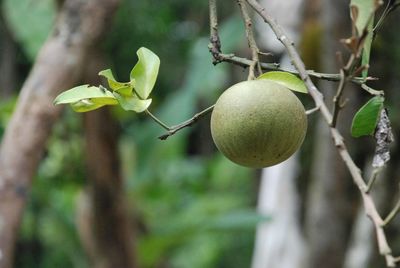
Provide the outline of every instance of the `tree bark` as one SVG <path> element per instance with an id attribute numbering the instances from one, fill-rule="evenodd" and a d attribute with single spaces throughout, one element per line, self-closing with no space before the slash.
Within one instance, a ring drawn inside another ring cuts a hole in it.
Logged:
<path id="1" fill-rule="evenodd" d="M 261 179 L 257 208 L 260 213 L 272 217 L 271 221 L 257 225 L 254 249 L 251 268 L 263 268 L 272 267 L 276 268 L 303 267 L 307 267 L 307 250 L 300 223 L 300 206 L 298 190 L 296 184 L 298 165 L 298 157 L 293 156 L 281 164 L 269 168 L 263 169 Z M 264 0 L 261 3 L 271 12 L 275 14 L 279 21 L 288 32 L 291 38 L 297 42 L 301 35 L 299 26 L 302 22 L 302 16 L 303 0 L 278 1 Z M 259 34 L 260 42 L 264 48 L 275 53 L 282 53 L 284 48 L 276 38 L 272 31 L 268 28 L 264 21 L 255 24 Z M 284 68 L 292 68 L 288 55 L 284 55 L 280 60 L 280 66 Z M 290 7 L 293 16 L 286 16 L 284 15 Z"/>
<path id="2" fill-rule="evenodd" d="M 5 132 L 0 150 L 0 268 L 12 267 L 14 246 L 27 196 L 31 187 L 32 178 L 42 157 L 46 141 L 50 134 L 52 126 L 58 117 L 60 109 L 53 106 L 53 100 L 61 91 L 73 86 L 81 78 L 81 70 L 85 62 L 86 55 L 92 46 L 96 45 L 107 27 L 117 6 L 119 0 L 70 0 L 65 3 L 61 10 L 53 32 L 42 48 L 32 70 L 22 88 L 15 111 Z"/>
<path id="3" fill-rule="evenodd" d="M 305 224 L 307 236 L 309 243 L 310 255 L 309 259 L 311 267 L 337 268 L 343 265 L 351 220 L 351 207 L 348 189 L 352 187 L 352 183 L 344 164 L 338 154 L 329 132 L 329 128 L 321 117 L 316 122 L 313 159 L 311 170 L 311 183 L 306 208 Z M 336 1 L 322 0 L 321 21 L 324 29 L 322 45 L 321 68 L 323 72 L 338 72 L 339 67 L 335 58 L 336 52 L 343 50 L 338 40 L 347 36 L 350 28 L 349 19 L 348 1 Z M 352 111 L 348 108 L 354 106 L 350 103 L 341 112 L 338 125 L 340 129 L 347 129 L 342 133 L 348 133 L 349 121 L 352 117 Z M 320 81 L 320 87 L 323 91 L 327 103 L 331 103 L 336 89 L 336 84 L 325 81 Z M 346 89 L 351 92 L 351 87 Z"/>
<path id="4" fill-rule="evenodd" d="M 297 154 L 282 163 L 273 167 L 263 169 L 262 173 L 258 204 L 258 211 L 260 214 L 272 217 L 271 221 L 259 224 L 256 231 L 256 238 L 251 268 L 265 268 L 272 267 L 276 268 L 307 267 L 306 262 L 306 245 L 301 230 L 299 212 L 299 196 L 295 182 L 297 178 L 298 163 Z"/>
<path id="5" fill-rule="evenodd" d="M 315 150 L 313 158 L 313 165 L 311 173 L 312 184 L 310 185 L 308 202 L 306 206 L 306 229 L 309 245 L 310 255 L 309 259 L 311 268 L 321 267 L 332 268 L 342 267 L 343 260 L 346 246 L 346 225 L 349 223 L 345 216 L 346 201 L 346 180 L 352 181 L 344 175 L 344 166 L 336 152 L 325 122 L 320 119 L 318 123 L 316 131 Z"/>
<path id="6" fill-rule="evenodd" d="M 17 52 L 16 45 L 10 33 L 3 15 L 3 11 L 0 6 L 0 97 L 6 98 L 11 96 L 12 92 L 16 90 L 16 81 L 17 71 L 16 60 Z"/>
<path id="7" fill-rule="evenodd" d="M 85 114 L 86 157 L 87 169 L 87 189 L 83 192 L 78 204 L 78 226 L 82 243 L 90 259 L 91 267 L 102 268 L 124 267 L 129 268 L 135 267 L 133 224 L 131 223 L 127 203 L 125 199 L 123 180 L 120 171 L 118 152 L 119 129 L 117 124 L 106 107 L 98 110 Z M 97 73 L 104 68 L 104 56 L 99 52 L 92 52 L 87 67 L 85 82 L 94 85 L 100 84 L 101 80 Z"/>
<path id="8" fill-rule="evenodd" d="M 127 204 L 123 189 L 123 181 L 119 169 L 119 163 L 117 153 L 117 147 L 118 137 L 116 125 L 111 116 L 108 109 L 102 109 L 85 114 L 86 148 L 88 175 L 88 185 L 83 197 L 80 200 L 79 207 L 78 224 L 83 244 L 90 258 L 93 267 L 100 268 L 105 268 L 122 267 L 131 268 L 135 267 L 133 236 L 133 225 L 130 221 Z"/>

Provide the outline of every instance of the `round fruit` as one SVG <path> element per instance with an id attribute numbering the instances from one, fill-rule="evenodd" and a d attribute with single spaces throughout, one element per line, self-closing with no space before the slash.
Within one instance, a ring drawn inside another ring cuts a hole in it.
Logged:
<path id="1" fill-rule="evenodd" d="M 219 150 L 232 161 L 240 165 L 256 168 L 268 167 L 279 163 L 290 157 L 301 145 L 305 137 L 307 126 L 307 119 L 303 105 L 293 92 L 284 86 L 268 80 L 262 79 L 240 82 L 227 89 L 219 98 L 214 107 L 211 118 L 211 132 L 214 142 Z"/>

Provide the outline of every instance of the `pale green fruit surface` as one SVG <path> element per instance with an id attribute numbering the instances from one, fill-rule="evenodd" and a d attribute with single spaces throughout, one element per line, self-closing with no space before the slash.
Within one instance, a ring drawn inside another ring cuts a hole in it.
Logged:
<path id="1" fill-rule="evenodd" d="M 298 150 L 304 140 L 307 128 L 307 119 L 303 105 L 293 92 L 285 87 L 274 82 L 263 79 L 240 82 L 227 89 L 218 99 L 213 110 L 211 118 L 211 132 L 214 142 L 219 150 L 230 160 L 240 165 L 256 168 L 268 167 L 279 163 L 285 160 Z"/>

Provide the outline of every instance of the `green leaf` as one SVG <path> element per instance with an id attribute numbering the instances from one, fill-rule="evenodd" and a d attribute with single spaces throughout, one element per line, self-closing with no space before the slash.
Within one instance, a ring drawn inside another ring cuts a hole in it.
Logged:
<path id="1" fill-rule="evenodd" d="M 351 133 L 353 137 L 359 137 L 365 135 L 371 135 L 374 133 L 379 117 L 379 115 L 383 107 L 384 98 L 381 96 L 376 96 L 371 99 L 363 106 L 362 106 L 354 116 L 351 128 Z"/>
<path id="2" fill-rule="evenodd" d="M 362 36 L 361 35 L 364 29 L 368 27 L 370 22 L 371 22 L 373 17 L 373 13 L 375 9 L 375 4 L 376 0 L 351 0 L 350 4 L 351 12 L 351 18 L 353 21 L 355 25 L 358 32 L 358 36 Z"/>
<path id="3" fill-rule="evenodd" d="M 148 49 L 143 47 L 142 47 L 137 51 L 138 59 L 139 59 L 137 63 L 132 70 L 130 74 L 131 80 L 136 80 L 135 89 L 136 93 L 139 95 L 140 99 L 147 99 L 153 88 L 156 81 L 160 64 L 160 60 L 158 56 Z"/>
<path id="4" fill-rule="evenodd" d="M 119 93 L 123 95 L 127 95 L 127 96 L 132 94 L 132 90 L 136 81 L 133 80 L 129 82 L 117 82 L 113 75 L 111 69 L 107 69 L 99 72 L 99 75 L 105 77 L 107 80 L 109 86 L 113 91 L 117 91 Z"/>
<path id="5" fill-rule="evenodd" d="M 15 39 L 20 45 L 30 60 L 34 60 L 39 50 L 42 46 L 51 31 L 53 27 L 54 21 L 57 14 L 56 2 L 51 0 L 34 1 L 30 0 L 5 0 L 0 2 L 2 5 L 2 13 L 4 16 L 6 21 L 6 25 L 10 27 L 10 31 Z"/>
<path id="6" fill-rule="evenodd" d="M 360 37 L 363 33 L 364 29 L 368 31 L 368 33 L 364 41 L 362 55 L 362 62 L 361 62 L 364 66 L 369 64 L 371 45 L 373 38 L 374 11 L 375 11 L 376 0 L 351 0 L 350 6 L 351 8 L 351 18 L 357 30 L 357 36 Z M 368 69 L 363 71 L 362 76 L 364 78 L 366 78 L 368 74 Z"/>
<path id="7" fill-rule="evenodd" d="M 86 99 L 92 99 L 96 98 L 98 102 L 110 104 L 117 104 L 114 95 L 109 91 L 103 88 L 92 86 L 86 85 L 82 85 L 73 88 L 64 92 L 57 96 L 53 103 L 57 105 L 62 104 L 74 103 Z"/>
<path id="8" fill-rule="evenodd" d="M 266 79 L 275 82 L 284 86 L 290 89 L 290 90 L 302 93 L 308 93 L 308 91 L 304 83 L 300 78 L 293 74 L 287 72 L 277 71 L 270 71 L 259 76 L 257 79 Z"/>
<path id="9" fill-rule="evenodd" d="M 362 66 L 366 66 L 369 65 L 371 47 L 373 39 L 373 20 L 371 19 L 368 26 L 368 34 L 364 42 L 362 54 L 362 58 L 361 62 Z M 368 75 L 368 68 L 366 68 L 362 73 L 362 77 L 365 79 Z"/>
<path id="10" fill-rule="evenodd" d="M 115 96 L 121 106 L 124 110 L 130 111 L 134 111 L 138 113 L 145 111 L 150 105 L 152 101 L 152 99 L 148 99 L 144 100 L 138 98 L 138 97 L 135 93 L 131 96 L 124 96 L 120 94 L 116 93 L 114 93 Z"/>

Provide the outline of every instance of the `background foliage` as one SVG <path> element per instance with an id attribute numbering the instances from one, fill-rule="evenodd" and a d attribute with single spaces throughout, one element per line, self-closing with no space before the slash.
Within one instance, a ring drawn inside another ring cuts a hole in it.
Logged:
<path id="1" fill-rule="evenodd" d="M 138 238 L 138 256 L 141 267 L 154 267 L 167 261 L 173 267 L 244 267 L 250 262 L 255 224 L 263 219 L 254 212 L 257 182 L 252 171 L 232 164 L 219 154 L 215 154 L 209 133 L 207 119 L 192 130 L 186 130 L 163 142 L 156 139 L 164 131 L 144 116 L 126 112 L 114 107 L 113 114 L 122 128 L 122 133 L 119 141 L 122 165 L 132 215 L 140 227 Z M 208 7 L 205 1 L 192 1 L 189 6 L 186 1 L 126 1 L 122 3 L 109 35 L 101 46 L 117 79 L 128 80 L 127 75 L 136 61 L 135 51 L 142 46 L 146 46 L 158 54 L 161 59 L 160 74 L 152 94 L 153 102 L 151 109 L 168 123 L 173 124 L 189 118 L 200 109 L 212 103 L 218 95 L 230 82 L 230 68 L 226 65 L 212 66 L 207 47 L 208 41 Z M 16 267 L 87 267 L 88 263 L 80 243 L 76 228 L 75 210 L 78 198 L 85 185 L 85 164 L 82 133 L 82 115 L 73 113 L 70 109 L 65 109 L 62 118 L 57 124 L 36 178 L 23 221 L 21 233 L 16 252 Z M 31 64 L 50 31 L 55 15 L 55 4 L 52 0 L 38 1 L 24 0 L 18 1 L 5 0 L 1 7 L 18 46 L 19 60 Z M 240 47 L 243 36 L 235 33 L 243 27 L 235 12 L 222 25 L 221 34 L 227 50 L 232 51 Z M 1 133 L 3 132 L 15 100 L 1 101 Z"/>
<path id="2" fill-rule="evenodd" d="M 165 131 L 142 114 L 128 113 L 115 106 L 111 111 L 121 130 L 118 142 L 121 164 L 133 227 L 137 230 L 137 256 L 141 267 L 212 268 L 238 268 L 249 267 L 253 250 L 255 226 L 259 222 L 273 219 L 260 217 L 255 211 L 259 172 L 234 165 L 216 152 L 210 136 L 208 118 L 164 141 L 156 139 Z M 243 69 L 226 64 L 213 65 L 208 50 L 208 2 L 199 0 L 143 1 L 124 0 L 107 36 L 99 46 L 118 81 L 128 81 L 130 71 L 137 60 L 135 53 L 140 46 L 148 47 L 160 57 L 161 65 L 158 79 L 152 95 L 153 100 L 150 110 L 170 126 L 181 122 L 214 102 L 222 90 L 235 82 L 246 79 L 247 75 Z M 83 115 L 74 113 L 68 107 L 55 127 L 29 196 L 16 251 L 16 267 L 90 267 L 77 232 L 76 213 L 77 202 L 87 184 L 84 145 Z M 2 0 L 0 9 L 15 43 L 18 76 L 17 87 L 22 84 L 41 46 L 50 32 L 56 15 L 56 0 Z M 398 136 L 400 125 L 398 104 L 400 99 L 398 73 L 400 69 L 400 37 L 394 27 L 386 26 L 373 42 L 369 75 L 385 78 L 371 83 L 376 89 L 385 89 L 385 103 L 389 109 L 395 135 Z M 311 115 L 308 136 L 301 150 L 298 186 L 301 197 L 301 226 L 306 221 L 307 197 L 312 191 L 312 167 L 318 165 L 313 154 L 320 138 L 327 139 L 318 134 L 317 118 Z M 241 55 L 248 53 L 242 21 L 234 4 L 220 1 L 220 33 L 224 53 L 237 52 Z M 339 202 L 346 212 L 346 233 L 350 234 L 350 220 L 355 221 L 359 195 L 352 187 L 350 181 L 337 183 L 345 195 Z M 359 166 L 363 166 L 374 147 L 372 139 L 349 140 L 348 144 Z M 20 90 L 15 87 L 13 96 L 0 100 L 0 139 L 3 134 Z M 398 170 L 399 150 L 394 148 L 387 173 L 390 178 L 384 186 L 389 200 L 399 179 Z M 310 46 L 315 65 L 320 65 L 313 47 L 322 42 L 320 25 L 312 24 L 313 35 L 302 50 L 304 56 Z M 394 252 L 399 250 L 398 220 L 389 231 Z M 367 101 L 366 96 L 358 92 L 353 95 L 358 109 Z M 387 19 L 387 25 L 396 25 L 399 15 Z M 310 106 L 310 101 L 305 95 L 299 96 L 306 106 Z M 382 267 L 382 260 L 373 261 L 373 267 Z M 345 125 L 345 134 L 350 134 L 350 124 Z"/>

